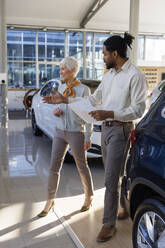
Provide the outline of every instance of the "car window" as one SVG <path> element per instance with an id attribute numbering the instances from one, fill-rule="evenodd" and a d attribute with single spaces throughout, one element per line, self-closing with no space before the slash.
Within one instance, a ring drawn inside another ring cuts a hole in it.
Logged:
<path id="1" fill-rule="evenodd" d="M 53 90 L 51 89 L 56 89 L 57 90 L 59 86 L 59 82 L 57 81 L 49 81 L 41 90 L 40 94 L 43 98 L 43 96 L 46 96 L 50 95 L 51 91 Z"/>
<path id="2" fill-rule="evenodd" d="M 160 91 L 165 91 L 165 81 L 163 81 L 158 88 Z"/>

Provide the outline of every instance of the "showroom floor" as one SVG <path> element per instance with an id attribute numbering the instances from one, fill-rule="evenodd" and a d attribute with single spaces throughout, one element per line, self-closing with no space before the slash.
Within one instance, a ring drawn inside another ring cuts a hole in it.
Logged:
<path id="1" fill-rule="evenodd" d="M 0 129 L 0 215 L 0 248 L 7 248 L 70 248 L 75 247 L 96 248 L 100 247 L 107 248 L 111 247 L 116 248 L 120 247 L 125 248 L 131 248 L 131 226 L 132 224 L 130 220 L 117 222 L 118 231 L 112 240 L 98 245 L 95 240 L 98 233 L 101 227 L 101 223 L 103 210 L 104 184 L 104 170 L 101 161 L 90 161 L 90 167 L 94 183 L 95 195 L 92 208 L 88 212 L 80 213 L 79 210 L 83 202 L 83 190 L 77 170 L 74 163 L 65 163 L 61 175 L 61 179 L 54 209 L 47 217 L 39 219 L 35 216 L 42 210 L 46 197 L 47 180 L 49 171 L 49 166 L 51 150 L 51 142 L 46 136 L 38 137 L 33 136 L 31 130 L 31 120 L 23 118 L 13 118 L 14 114 L 9 121 L 9 126 L 8 130 Z"/>

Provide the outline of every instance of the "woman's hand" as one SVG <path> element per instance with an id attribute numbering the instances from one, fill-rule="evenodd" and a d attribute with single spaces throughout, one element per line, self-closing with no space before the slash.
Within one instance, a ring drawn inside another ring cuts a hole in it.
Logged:
<path id="1" fill-rule="evenodd" d="M 91 142 L 90 141 L 86 141 L 84 144 L 84 150 L 87 151 L 91 148 Z"/>
<path id="2" fill-rule="evenodd" d="M 61 109 L 60 108 L 56 108 L 53 112 L 53 113 L 56 117 L 60 117 L 63 113 Z"/>

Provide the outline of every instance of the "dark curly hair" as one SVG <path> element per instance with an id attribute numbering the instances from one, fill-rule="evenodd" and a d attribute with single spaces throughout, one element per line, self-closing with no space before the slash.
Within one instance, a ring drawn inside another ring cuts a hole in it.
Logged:
<path id="1" fill-rule="evenodd" d="M 105 43 L 103 43 L 107 50 L 111 52 L 116 50 L 120 56 L 120 57 L 125 58 L 126 58 L 127 51 L 127 47 L 128 45 L 131 49 L 131 47 L 134 37 L 130 34 L 126 32 L 125 31 L 123 39 L 121 36 L 117 35 L 112 36 L 108 38 L 108 39 L 103 42 Z"/>

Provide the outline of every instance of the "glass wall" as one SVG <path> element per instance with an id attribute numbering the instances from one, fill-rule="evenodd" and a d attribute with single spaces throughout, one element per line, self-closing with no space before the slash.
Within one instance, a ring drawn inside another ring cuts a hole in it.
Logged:
<path id="1" fill-rule="evenodd" d="M 8 62 L 8 87 L 11 88 L 19 88 L 20 86 L 23 82 L 23 77 L 22 73 L 23 69 L 23 64 L 22 62 L 18 62 L 12 61 L 13 62 Z"/>
<path id="2" fill-rule="evenodd" d="M 24 31 L 16 30 L 7 30 L 7 47 L 8 69 L 8 84 L 10 88 L 23 88 L 21 87 L 29 88 L 33 88 L 42 86 L 46 81 L 52 78 L 59 78 L 59 64 L 60 60 L 64 58 L 65 52 L 65 32 L 41 32 L 29 30 Z M 39 76 L 35 75 L 38 71 Z M 37 78 L 39 78 L 39 82 L 37 82 Z"/>
<path id="3" fill-rule="evenodd" d="M 53 78 L 55 79 L 59 79 L 60 78 L 59 69 L 59 65 L 51 64 L 39 64 L 39 87 L 43 86 L 47 80 L 49 80 Z"/>
<path id="4" fill-rule="evenodd" d="M 87 79 L 92 79 L 93 77 L 93 47 L 94 37 L 93 33 L 87 33 L 86 36 L 86 75 Z"/>
<path id="5" fill-rule="evenodd" d="M 66 36 L 65 32 L 60 31 L 56 32 L 57 31 L 52 32 L 34 31 L 29 30 L 25 31 L 15 30 L 7 30 L 7 40 L 8 62 L 8 75 L 9 87 L 27 87 L 31 88 L 36 87 L 40 87 L 48 80 L 54 78 L 59 78 L 59 63 L 64 57 L 66 53 L 65 49 L 68 49 L 68 55 L 75 57 L 79 61 L 80 69 L 78 74 L 78 78 L 83 79 L 83 32 L 68 32 L 68 43 L 66 48 L 65 43 Z M 101 79 L 102 77 L 104 67 L 102 57 L 102 47 L 103 41 L 109 36 L 105 34 L 100 34 L 86 33 L 86 61 L 87 67 L 86 69 L 87 79 Z"/>
<path id="6" fill-rule="evenodd" d="M 24 82 L 22 80 L 22 70 L 23 66 L 21 61 L 23 60 L 23 56 L 22 41 L 23 38 L 22 33 L 21 31 L 17 31 L 13 32 L 14 31 L 8 31 L 7 34 L 7 49 L 8 67 L 8 83 L 9 87 L 19 88 L 20 82 Z"/>
<path id="7" fill-rule="evenodd" d="M 23 51 L 22 46 L 23 40 L 23 36 L 21 31 L 8 31 L 7 34 L 7 54 L 8 60 L 11 60 L 12 62 L 16 60 L 22 60 L 23 58 Z"/>
<path id="8" fill-rule="evenodd" d="M 104 68 L 103 55 L 102 49 L 103 45 L 103 42 L 109 37 L 111 36 L 107 34 L 96 34 L 95 37 L 95 62 L 94 75 L 94 79 L 98 79 L 101 80 L 104 72 Z"/>
<path id="9" fill-rule="evenodd" d="M 25 31 L 23 32 L 22 33 L 23 40 L 22 44 L 23 56 L 23 60 L 30 61 L 35 61 L 36 57 L 36 48 L 35 44 L 36 38 L 36 33 L 34 32 L 29 31 Z"/>
<path id="10" fill-rule="evenodd" d="M 34 63 L 24 62 L 23 65 L 23 87 L 26 88 L 35 88 L 36 84 L 36 64 Z"/>
<path id="11" fill-rule="evenodd" d="M 7 47 L 8 69 L 8 83 L 9 87 L 13 88 L 32 87 L 36 87 L 36 62 L 35 64 L 36 58 L 36 32 L 32 31 L 7 30 Z"/>
<path id="12" fill-rule="evenodd" d="M 165 37 L 159 36 L 160 37 L 148 36 L 145 39 L 145 60 L 148 61 L 164 61 L 165 59 Z"/>
<path id="13" fill-rule="evenodd" d="M 145 59 L 145 55 L 144 50 L 145 52 L 144 45 L 145 45 L 144 36 L 139 36 L 138 39 L 138 59 L 140 60 L 144 60 Z"/>
<path id="14" fill-rule="evenodd" d="M 46 43 L 46 33 L 44 32 L 39 32 L 38 35 L 38 59 L 39 61 L 43 61 L 46 60 L 47 56 Z"/>
<path id="15" fill-rule="evenodd" d="M 105 34 L 101 34 L 87 33 L 86 36 L 86 57 L 87 67 L 86 69 L 87 79 L 92 79 L 101 80 L 104 72 L 104 66 L 102 49 L 103 43 L 109 36 L 110 35 Z"/>
<path id="16" fill-rule="evenodd" d="M 57 61 L 59 62 L 63 57 L 64 59 L 65 51 L 65 33 L 63 32 L 47 32 L 47 36 L 46 38 L 47 42 L 46 43 L 47 55 L 46 60 L 49 61 Z"/>
<path id="17" fill-rule="evenodd" d="M 60 61 L 64 58 L 65 54 L 65 33 L 63 32 L 38 32 L 38 53 L 39 73 L 39 87 L 41 87 L 46 81 L 51 79 L 54 78 L 58 78 L 60 77 L 59 72 L 59 65 Z"/>
<path id="18" fill-rule="evenodd" d="M 62 31 L 46 32 L 42 31 L 26 30 L 13 30 L 7 29 L 7 48 L 8 70 L 8 85 L 12 88 L 24 88 L 22 87 L 31 88 L 40 87 L 48 80 L 54 78 L 59 78 L 59 64 L 66 54 L 75 57 L 79 62 L 80 66 L 80 70 L 78 74 L 78 78 L 83 79 L 83 32 L 68 32 L 66 37 L 66 33 Z M 104 71 L 104 67 L 102 50 L 103 42 L 111 35 L 107 34 L 90 33 L 86 32 L 86 71 L 87 79 L 92 79 L 101 80 Z M 138 41 L 138 59 L 142 61 L 165 61 L 165 38 L 161 36 L 139 36 Z"/>
<path id="19" fill-rule="evenodd" d="M 77 76 L 78 78 L 82 79 L 83 77 L 83 36 L 82 32 L 69 32 L 68 42 L 69 52 L 69 56 L 73 56 L 74 57 L 78 60 L 80 68 L 79 72 Z"/>

